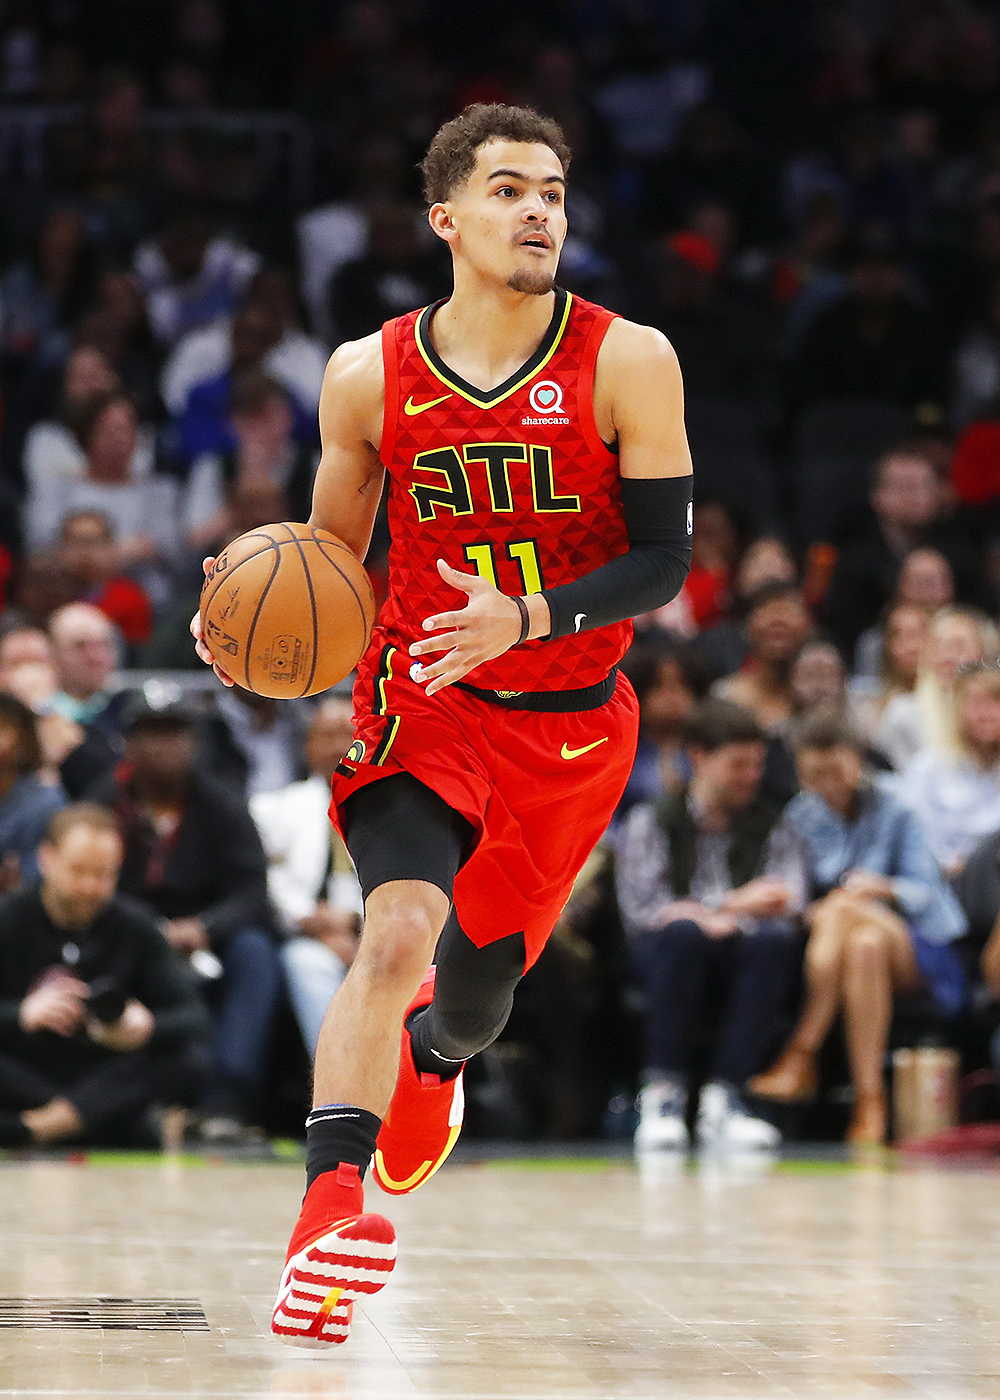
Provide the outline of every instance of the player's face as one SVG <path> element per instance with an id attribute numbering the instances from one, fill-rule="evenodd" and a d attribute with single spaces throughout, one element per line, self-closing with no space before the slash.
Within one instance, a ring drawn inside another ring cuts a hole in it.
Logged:
<path id="1" fill-rule="evenodd" d="M 432 223 L 451 245 L 456 257 L 468 262 L 477 272 L 518 292 L 542 296 L 552 290 L 566 231 L 565 182 L 560 161 L 548 147 L 541 144 L 495 141 L 481 147 L 475 167 L 467 182 L 449 201 L 432 209 Z"/>

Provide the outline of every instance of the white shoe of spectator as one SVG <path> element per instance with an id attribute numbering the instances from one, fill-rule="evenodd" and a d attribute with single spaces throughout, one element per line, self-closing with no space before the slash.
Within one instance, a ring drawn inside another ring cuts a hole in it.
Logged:
<path id="1" fill-rule="evenodd" d="M 706 1084 L 701 1091 L 696 1127 L 699 1144 L 706 1148 L 775 1150 L 781 1143 L 781 1134 L 773 1125 L 751 1114 L 735 1088 L 731 1084 L 715 1081 Z"/>
<path id="2" fill-rule="evenodd" d="M 686 1091 L 680 1083 L 675 1081 L 655 1081 L 643 1087 L 638 1097 L 640 1120 L 634 1136 L 634 1145 L 637 1151 L 685 1151 L 690 1143 L 684 1117 L 686 1106 Z"/>

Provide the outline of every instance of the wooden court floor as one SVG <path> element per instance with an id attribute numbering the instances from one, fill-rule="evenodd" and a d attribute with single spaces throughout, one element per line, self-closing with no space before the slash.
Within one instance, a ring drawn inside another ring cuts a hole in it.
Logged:
<path id="1" fill-rule="evenodd" d="M 666 1164 L 638 1172 L 629 1161 L 509 1161 L 449 1166 L 414 1196 L 388 1201 L 373 1185 L 368 1196 L 397 1222 L 401 1260 L 388 1287 L 358 1313 L 350 1341 L 331 1355 L 297 1352 L 270 1340 L 267 1328 L 285 1242 L 301 1191 L 301 1167 L 290 1164 L 202 1164 L 186 1161 L 7 1161 L 0 1169 L 0 1397 L 330 1397 L 334 1400 L 388 1400 L 416 1396 L 471 1400 L 588 1400 L 598 1397 L 798 1397 L 966 1400 L 1000 1396 L 1000 1173 L 989 1168 L 904 1166 L 887 1156 L 861 1164 L 799 1160 L 769 1165 L 718 1161 L 679 1173 Z M 107 1321 L 164 1305 L 177 1326 L 177 1307 L 190 1305 L 185 1330 L 123 1330 Z"/>

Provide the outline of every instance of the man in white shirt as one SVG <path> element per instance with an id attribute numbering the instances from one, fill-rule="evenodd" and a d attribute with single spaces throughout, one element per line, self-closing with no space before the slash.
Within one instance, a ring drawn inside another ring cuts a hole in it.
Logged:
<path id="1" fill-rule="evenodd" d="M 334 769 L 349 747 L 353 734 L 351 702 L 346 697 L 325 700 L 315 712 L 306 737 L 306 754 L 311 777 L 272 792 L 257 793 L 249 804 L 268 858 L 268 891 L 287 938 L 282 950 L 289 992 L 305 1044 L 312 1056 L 326 1009 L 353 960 L 360 934 L 363 905 L 361 890 L 347 851 L 329 822 L 330 786 Z"/>

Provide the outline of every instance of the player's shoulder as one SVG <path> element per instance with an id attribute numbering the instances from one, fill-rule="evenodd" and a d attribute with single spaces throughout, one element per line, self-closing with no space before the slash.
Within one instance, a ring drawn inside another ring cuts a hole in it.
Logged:
<path id="1" fill-rule="evenodd" d="M 348 384 L 376 374 L 381 377 L 383 372 L 382 361 L 381 332 L 376 332 L 357 340 L 345 341 L 335 349 L 328 361 L 325 374 L 325 383 Z"/>
<path id="2" fill-rule="evenodd" d="M 326 366 L 321 397 L 321 414 L 355 408 L 363 412 L 380 404 L 384 391 L 384 372 L 380 333 L 376 332 L 358 340 L 344 342 L 333 352 Z"/>
<path id="3" fill-rule="evenodd" d="M 604 364 L 630 372 L 638 368 L 654 366 L 674 366 L 677 362 L 676 353 L 666 336 L 654 327 L 617 316 L 609 323 L 602 343 L 600 356 Z"/>

